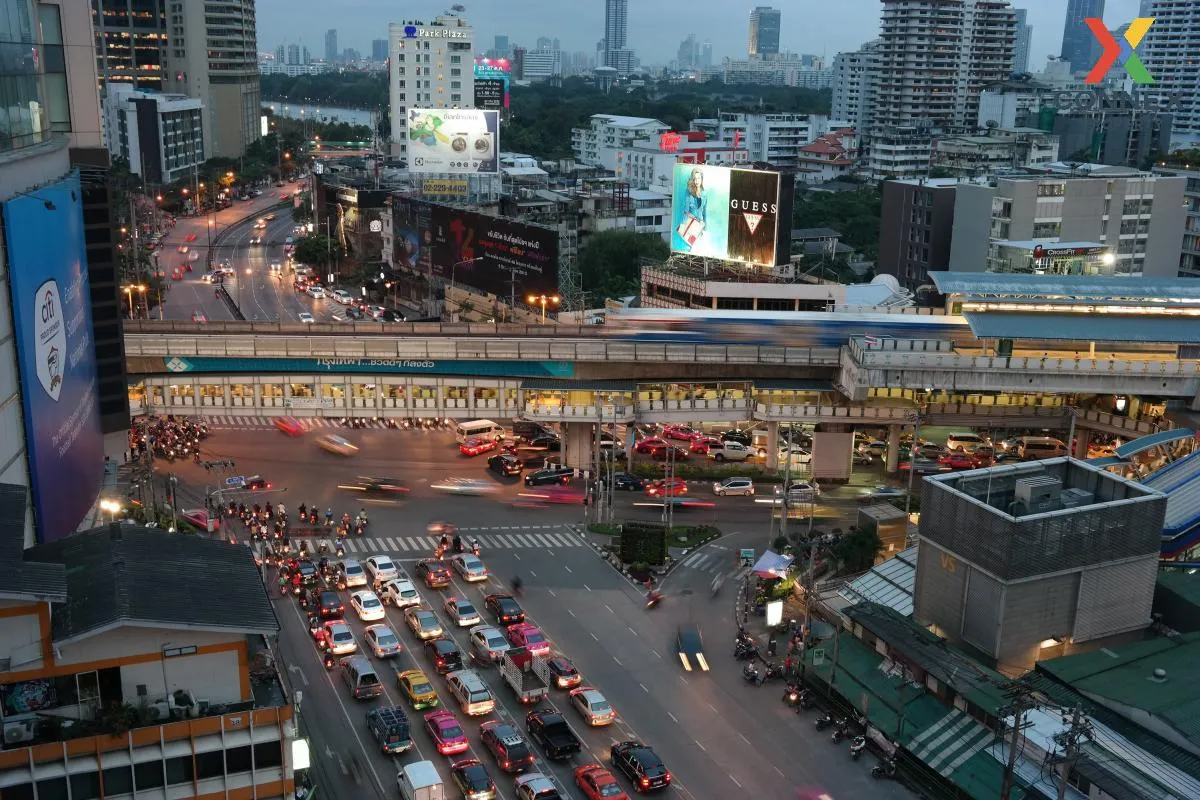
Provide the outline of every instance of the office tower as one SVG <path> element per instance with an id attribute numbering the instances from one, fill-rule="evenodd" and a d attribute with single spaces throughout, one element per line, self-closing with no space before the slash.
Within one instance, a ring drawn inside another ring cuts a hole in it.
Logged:
<path id="1" fill-rule="evenodd" d="M 1016 37 L 1014 46 L 1013 73 L 1027 73 L 1029 68 L 1029 55 L 1032 33 L 1032 26 L 1027 23 L 1027 11 L 1023 9 L 1014 9 L 1016 16 Z"/>
<path id="2" fill-rule="evenodd" d="M 1138 50 L 1143 64 L 1156 83 L 1145 88 L 1150 95 L 1174 99 L 1172 111 L 1174 115 L 1171 142 L 1173 149 L 1200 148 L 1200 69 L 1197 65 L 1197 55 L 1200 51 L 1200 4 L 1193 0 L 1154 0 L 1147 15 L 1156 19 Z"/>
<path id="3" fill-rule="evenodd" d="M 325 34 L 325 60 L 331 64 L 338 61 L 340 53 L 338 49 L 337 34 L 337 29 L 328 29 Z"/>
<path id="4" fill-rule="evenodd" d="M 870 120 L 870 70 L 871 60 L 879 45 L 879 40 L 874 40 L 863 45 L 859 50 L 836 54 L 833 61 L 832 94 L 830 118 L 834 120 L 848 122 L 860 133 L 868 128 Z"/>
<path id="5" fill-rule="evenodd" d="M 554 41 L 549 37 L 537 37 L 534 49 L 538 50 L 547 51 L 556 49 L 558 48 L 554 45 Z"/>
<path id="6" fill-rule="evenodd" d="M 699 46 L 695 34 L 689 34 L 685 40 L 680 44 L 677 53 L 677 59 L 678 67 L 683 70 L 692 69 L 699 66 L 700 55 Z"/>
<path id="7" fill-rule="evenodd" d="M 1086 72 L 1092 67 L 1099 52 L 1098 43 L 1084 20 L 1088 18 L 1103 18 L 1105 4 L 1105 0 L 1068 0 L 1060 56 L 1070 63 L 1073 72 Z"/>
<path id="8" fill-rule="evenodd" d="M 387 45 L 388 43 L 386 39 L 376 39 L 372 41 L 372 61 L 385 61 L 387 58 Z"/>
<path id="9" fill-rule="evenodd" d="M 276 63 L 281 65 L 286 63 L 286 50 L 284 44 L 279 44 L 275 50 L 275 57 Z"/>
<path id="10" fill-rule="evenodd" d="M 352 63 L 361 60 L 361 54 L 354 48 L 346 48 L 346 49 L 342 51 L 341 61 L 348 63 Z"/>
<path id="11" fill-rule="evenodd" d="M 631 51 L 627 49 L 628 15 L 628 0 L 606 0 L 605 11 L 604 65 L 617 69 L 619 74 L 626 75 L 632 70 L 635 60 Z"/>
<path id="12" fill-rule="evenodd" d="M 167 38 L 160 33 L 165 30 L 166 0 L 94 0 L 91 14 L 95 35 L 97 77 L 102 92 L 105 83 L 125 83 L 137 89 L 158 90 L 163 89 L 163 68 Z"/>
<path id="13" fill-rule="evenodd" d="M 713 47 L 712 42 L 707 40 L 702 43 L 700 54 L 700 66 L 703 68 L 713 66 Z"/>
<path id="14" fill-rule="evenodd" d="M 510 43 L 508 35 L 496 35 L 494 38 L 494 49 L 498 57 L 507 57 L 510 51 Z"/>
<path id="15" fill-rule="evenodd" d="M 390 100 L 391 156 L 407 160 L 407 112 L 409 108 L 471 108 L 474 104 L 473 31 L 467 20 L 453 14 L 444 14 L 428 24 L 389 23 L 389 49 L 393 62 L 390 72 Z"/>
<path id="16" fill-rule="evenodd" d="M 1154 0 L 1141 0 L 1139 7 L 1139 17 L 1154 17 L 1152 6 L 1153 7 Z"/>
<path id="17" fill-rule="evenodd" d="M 287 56 L 286 63 L 290 65 L 299 65 L 305 62 L 302 61 L 300 46 L 296 44 L 289 44 L 287 47 Z"/>
<path id="18" fill-rule="evenodd" d="M 779 47 L 781 20 L 781 11 L 771 7 L 759 6 L 750 11 L 749 53 L 750 57 L 770 57 L 778 55 Z"/>

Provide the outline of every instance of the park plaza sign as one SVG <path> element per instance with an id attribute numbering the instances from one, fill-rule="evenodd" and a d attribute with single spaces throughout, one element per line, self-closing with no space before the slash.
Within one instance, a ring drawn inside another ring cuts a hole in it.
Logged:
<path id="1" fill-rule="evenodd" d="M 461 28 L 439 27 L 426 28 L 413 25 L 405 25 L 404 30 L 405 38 L 431 38 L 454 39 L 470 39 L 470 30 Z"/>

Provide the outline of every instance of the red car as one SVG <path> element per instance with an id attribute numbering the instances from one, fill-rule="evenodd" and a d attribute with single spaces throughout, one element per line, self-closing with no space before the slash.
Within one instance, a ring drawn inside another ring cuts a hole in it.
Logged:
<path id="1" fill-rule="evenodd" d="M 550 644 L 543 633 L 537 627 L 527 623 L 517 623 L 506 627 L 507 638 L 514 647 L 525 647 L 533 656 L 543 656 L 548 655 L 551 649 Z"/>
<path id="2" fill-rule="evenodd" d="M 572 504 L 581 505 L 586 503 L 587 492 L 567 486 L 546 486 L 540 488 L 535 492 L 523 492 L 519 494 L 523 499 L 540 501 L 547 504 Z"/>
<path id="3" fill-rule="evenodd" d="M 709 436 L 696 436 L 690 443 L 688 449 L 691 453 L 701 455 L 707 455 L 710 449 L 714 447 L 719 448 L 724 446 L 723 440 Z"/>
<path id="4" fill-rule="evenodd" d="M 666 447 L 668 443 L 664 439 L 657 437 L 647 437 L 637 442 L 634 447 L 635 452 L 640 453 L 650 453 L 656 448 L 661 448 Z"/>
<path id="5" fill-rule="evenodd" d="M 938 459 L 938 463 L 955 470 L 968 469 L 974 469 L 981 466 L 981 460 L 973 455 L 969 453 L 955 451 L 947 454 Z"/>
<path id="6" fill-rule="evenodd" d="M 434 742 L 439 753 L 443 755 L 452 755 L 464 752 L 469 748 L 467 737 L 461 725 L 450 711 L 442 709 L 424 715 L 425 728 Z"/>
<path id="7" fill-rule="evenodd" d="M 498 442 L 494 440 L 486 440 L 479 438 L 473 437 L 465 440 L 461 443 L 459 449 L 461 454 L 468 457 L 474 457 L 498 448 Z"/>
<path id="8" fill-rule="evenodd" d="M 587 800 L 629 800 L 629 796 L 624 792 L 611 772 L 599 764 L 589 764 L 576 768 L 574 772 L 576 783 Z"/>
<path id="9" fill-rule="evenodd" d="M 672 478 L 670 479 L 658 479 L 647 483 L 645 489 L 646 496 L 655 497 L 680 496 L 687 494 L 687 486 L 685 480 L 678 478 Z"/>
<path id="10" fill-rule="evenodd" d="M 662 438 L 666 439 L 689 442 L 701 434 L 688 426 L 676 425 L 664 426 L 662 433 Z"/>
<path id="11" fill-rule="evenodd" d="M 689 456 L 688 451 L 678 446 L 665 444 L 650 450 L 650 457 L 655 460 L 666 461 L 669 457 L 676 461 L 683 460 L 688 460 Z"/>

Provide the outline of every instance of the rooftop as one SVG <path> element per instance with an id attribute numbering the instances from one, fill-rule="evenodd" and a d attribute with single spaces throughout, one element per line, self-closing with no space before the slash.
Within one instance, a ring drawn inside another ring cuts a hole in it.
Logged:
<path id="1" fill-rule="evenodd" d="M 605 120 L 610 126 L 625 128 L 637 128 L 650 126 L 669 127 L 657 119 L 632 116 L 604 114 L 596 114 L 591 117 L 592 120 Z"/>
<path id="2" fill-rule="evenodd" d="M 1072 276 L 1037 274 L 982 273 L 947 271 L 931 271 L 930 276 L 941 294 L 958 294 L 970 296 L 1025 297 L 1043 299 L 1132 300 L 1200 301 L 1200 281 L 1183 278 L 1151 278 L 1139 276 Z"/>
<path id="3" fill-rule="evenodd" d="M 33 563 L 22 561 L 28 493 L 26 487 L 0 483 L 0 599 L 11 599 L 25 601 L 63 603 L 67 598 L 67 583 L 65 571 L 61 565 Z"/>
<path id="4" fill-rule="evenodd" d="M 791 237 L 793 242 L 800 240 L 823 239 L 827 239 L 831 238 L 838 239 L 843 235 L 838 231 L 834 229 L 826 227 L 812 227 L 810 228 L 799 228 L 791 230 Z"/>

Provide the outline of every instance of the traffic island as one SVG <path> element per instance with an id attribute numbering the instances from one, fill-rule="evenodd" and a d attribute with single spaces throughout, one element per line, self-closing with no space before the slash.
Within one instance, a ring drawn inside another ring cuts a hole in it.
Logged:
<path id="1" fill-rule="evenodd" d="M 710 525 L 669 526 L 659 523 L 637 521 L 620 523 L 590 523 L 587 530 L 594 535 L 588 539 L 593 549 L 613 567 L 633 583 L 644 584 L 649 577 L 659 581 L 679 564 L 684 557 L 697 548 L 722 536 L 720 529 Z M 596 537 L 609 537 L 608 542 Z"/>

